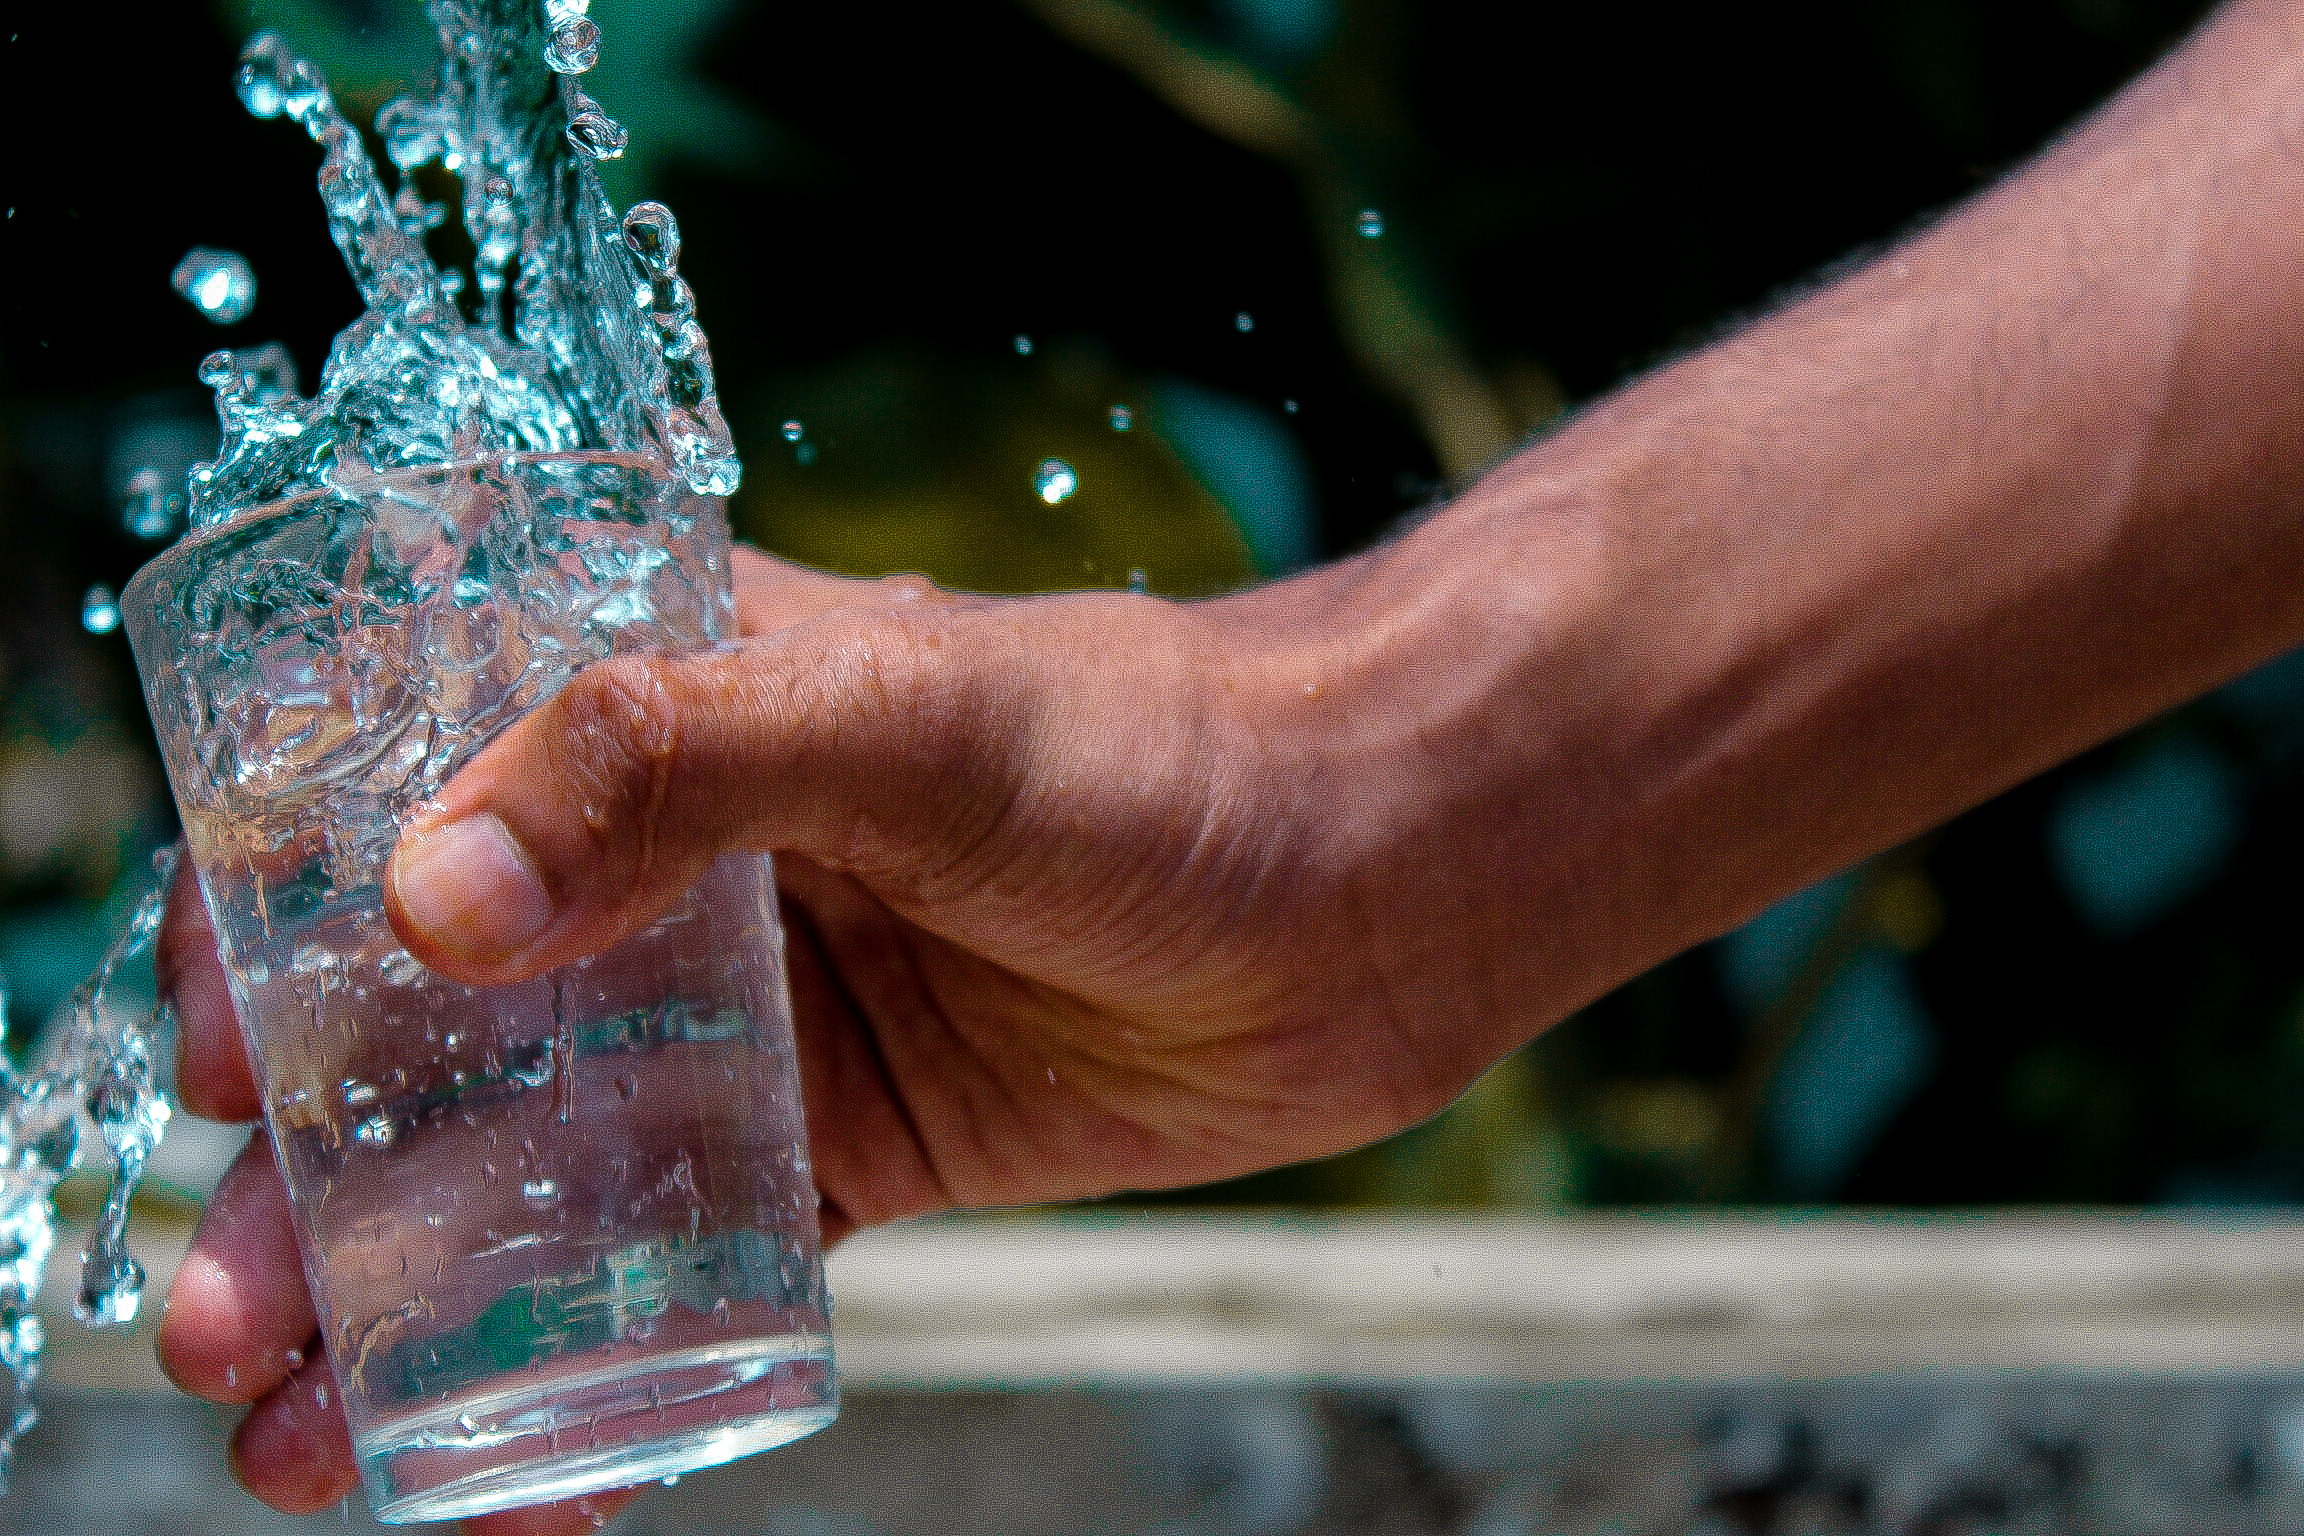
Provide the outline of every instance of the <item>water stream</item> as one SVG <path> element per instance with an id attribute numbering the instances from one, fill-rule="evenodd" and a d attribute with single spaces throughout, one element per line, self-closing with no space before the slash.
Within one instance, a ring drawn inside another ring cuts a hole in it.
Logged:
<path id="1" fill-rule="evenodd" d="M 603 45 L 584 0 L 429 0 L 440 51 L 434 83 L 383 107 L 374 126 L 393 172 L 389 184 L 317 69 L 271 32 L 246 45 L 235 84 L 243 104 L 259 118 L 287 117 L 322 149 L 318 184 L 329 229 L 363 301 L 364 313 L 337 337 L 311 396 L 300 394 L 293 361 L 279 345 L 210 354 L 199 375 L 214 390 L 223 439 L 215 459 L 192 467 L 184 505 L 197 529 L 298 491 L 358 491 L 382 473 L 538 451 L 638 451 L 671 465 L 699 494 L 728 495 L 742 472 L 716 395 L 710 353 L 679 265 L 680 235 L 670 209 L 646 201 L 618 214 L 603 190 L 594 163 L 621 155 L 628 136 L 582 86 Z M 114 975 L 154 943 L 176 854 L 156 859 L 156 884 L 21 1072 L 0 1058 L 0 1367 L 11 1384 L 0 1408 L 0 1485 L 20 1437 L 32 1424 L 44 1331 L 33 1305 L 55 1241 L 54 1188 L 81 1164 L 90 1127 L 111 1157 L 114 1178 L 88 1244 L 76 1314 L 91 1327 L 132 1323 L 145 1278 L 123 1241 L 131 1194 L 172 1113 L 153 1063 L 174 1022 L 167 1002 L 141 1017 L 108 1006 Z M 254 273 L 233 253 L 194 250 L 171 279 L 211 319 L 238 319 L 254 301 Z M 417 174 L 433 166 L 460 183 L 460 217 L 473 249 L 469 273 L 426 249 L 451 210 L 424 198 Z M 164 532 L 175 498 L 158 482 L 133 487 L 132 525 Z M 119 623 L 111 593 L 91 591 L 85 623 L 99 633 Z"/>

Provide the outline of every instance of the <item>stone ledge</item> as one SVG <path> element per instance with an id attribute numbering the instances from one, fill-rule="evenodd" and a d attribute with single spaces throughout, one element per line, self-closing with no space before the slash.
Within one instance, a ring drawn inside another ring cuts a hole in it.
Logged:
<path id="1" fill-rule="evenodd" d="M 861 1235 L 831 1262 L 842 1375 L 857 1388 L 1148 1386 L 1294 1381 L 1331 1383 L 1814 1380 L 1946 1369 L 2225 1376 L 2304 1370 L 2304 1219 L 2268 1217 L 2027 1213 L 1945 1217 L 1744 1215 L 1580 1216 L 1540 1220 L 1091 1213 L 939 1219 Z M 49 1378 L 62 1388 L 139 1392 L 163 1388 L 150 1356 L 151 1313 L 130 1333 L 89 1337 L 68 1321 L 77 1241 L 61 1241 L 46 1297 L 53 1347 Z M 188 1239 L 183 1224 L 144 1223 L 136 1239 L 157 1303 Z"/>

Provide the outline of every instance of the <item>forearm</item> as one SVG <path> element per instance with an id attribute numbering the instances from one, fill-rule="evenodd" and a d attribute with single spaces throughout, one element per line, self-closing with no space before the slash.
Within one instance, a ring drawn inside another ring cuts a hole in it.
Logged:
<path id="1" fill-rule="evenodd" d="M 1362 686 L 1415 700 L 1412 723 L 1362 725 L 1354 749 L 1413 806 L 1367 814 L 1352 830 L 1388 879 L 1431 885 L 1411 901 L 1450 901 L 1431 854 L 1485 895 L 1458 912 L 1485 954 L 1495 1048 L 1809 880 L 1917 831 L 2304 638 L 2304 181 L 2304 11 L 2241 5 L 2039 164 L 1922 237 L 1811 299 L 1618 395 L 1490 477 L 1439 518 L 1335 577 L 1332 598 L 1362 638 L 1329 658 Z"/>

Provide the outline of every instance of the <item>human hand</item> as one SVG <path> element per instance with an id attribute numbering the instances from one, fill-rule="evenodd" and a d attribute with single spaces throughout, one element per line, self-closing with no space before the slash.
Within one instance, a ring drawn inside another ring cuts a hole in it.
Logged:
<path id="1" fill-rule="evenodd" d="M 955 597 L 912 579 L 867 584 L 810 574 L 744 551 L 737 562 L 742 641 L 700 656 L 619 660 L 590 670 L 480 754 L 403 833 L 387 903 L 403 942 L 431 968 L 469 982 L 507 982 L 604 948 L 648 923 L 729 848 L 778 852 L 801 1067 L 826 1235 L 954 1206 L 1004 1206 L 1217 1179 L 1352 1147 L 1418 1120 L 1451 1099 L 1499 1049 L 1468 1021 L 1480 990 L 1440 984 L 1457 965 L 1397 859 L 1421 828 L 1401 806 L 1417 785 L 1395 751 L 1399 711 L 1360 719 L 1357 686 L 1399 665 L 1381 645 L 1347 654 L 1349 585 L 1330 575 L 1194 606 L 1116 592 L 1008 600 Z M 252 1406 L 233 1443 L 236 1474 L 279 1508 L 309 1512 L 349 1494 L 355 1480 L 273 1164 L 261 1137 L 222 1183 L 172 1293 L 160 1340 L 164 1365 L 189 1392 Z M 187 879 L 173 900 L 161 961 L 184 1020 L 182 1093 L 195 1112 L 248 1120 L 260 1109 L 201 905 Z M 489 1533 L 579 1531 L 612 1500 L 473 1521 Z"/>

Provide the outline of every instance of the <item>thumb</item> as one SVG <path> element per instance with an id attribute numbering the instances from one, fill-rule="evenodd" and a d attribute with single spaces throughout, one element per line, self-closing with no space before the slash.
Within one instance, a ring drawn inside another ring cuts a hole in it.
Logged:
<path id="1" fill-rule="evenodd" d="M 982 844 L 1020 782 L 1027 655 L 1008 624 L 957 625 L 954 620 L 993 605 L 944 599 L 835 610 L 790 629 L 691 655 L 618 658 L 589 668 L 482 751 L 405 827 L 385 880 L 386 912 L 411 954 L 431 968 L 470 983 L 510 982 L 606 948 L 656 919 L 728 850 L 787 850 L 903 888 L 931 879 Z"/>

